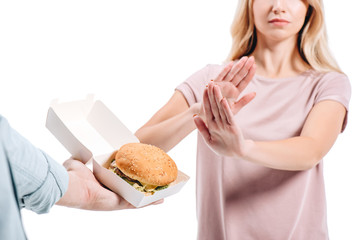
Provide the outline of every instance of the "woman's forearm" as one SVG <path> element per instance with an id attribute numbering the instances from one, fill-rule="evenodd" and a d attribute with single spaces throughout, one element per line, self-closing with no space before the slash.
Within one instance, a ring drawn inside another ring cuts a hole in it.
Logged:
<path id="1" fill-rule="evenodd" d="M 245 158 L 251 161 L 273 168 L 287 170 L 306 170 L 311 168 L 318 164 L 331 148 L 335 142 L 341 130 L 345 115 L 345 108 L 339 103 L 332 101 L 324 101 L 317 104 L 310 113 L 303 128 L 300 136 L 277 141 L 263 142 L 254 142 L 245 140 L 248 147 L 246 147 Z"/>
<path id="2" fill-rule="evenodd" d="M 300 170 L 308 170 L 318 163 L 326 153 L 322 153 L 316 141 L 311 138 L 302 136 L 278 141 L 260 142 L 255 142 L 250 140 L 246 140 L 246 146 L 243 153 L 243 158 L 252 162 L 260 164 L 267 167 L 283 170 L 289 170 L 293 171 Z"/>
<path id="3" fill-rule="evenodd" d="M 185 111 L 178 114 L 170 118 L 155 124 L 150 125 L 146 125 L 139 129 L 135 134 L 140 141 L 141 142 L 154 145 L 159 147 L 165 151 L 169 151 L 196 128 L 193 119 L 193 115 L 199 113 L 200 105 L 193 105 Z"/>

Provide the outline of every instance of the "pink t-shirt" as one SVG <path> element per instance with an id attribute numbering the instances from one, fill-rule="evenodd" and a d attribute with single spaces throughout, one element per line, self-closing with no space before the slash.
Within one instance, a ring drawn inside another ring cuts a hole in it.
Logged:
<path id="1" fill-rule="evenodd" d="M 304 171 L 287 171 L 268 168 L 245 160 L 219 156 L 209 149 L 202 137 L 198 134 L 197 167 L 197 199 L 198 239 L 205 240 L 239 239 L 244 240 L 283 240 L 287 239 L 312 240 L 319 240 L 328 239 L 326 204 L 323 175 L 323 161 L 310 170 Z M 351 92 L 349 80 L 345 75 L 335 72 L 321 73 L 313 70 L 309 70 L 295 77 L 279 79 L 271 79 L 255 76 L 243 93 L 247 93 L 255 91 L 257 94 L 254 100 L 241 110 L 235 117 L 238 125 L 242 130 L 246 138 L 256 141 L 267 141 L 290 138 L 299 135 L 309 112 L 315 104 L 323 100 L 332 100 L 340 102 L 347 110 Z M 224 66 L 218 65 L 208 65 L 190 77 L 185 82 L 178 86 L 177 90 L 181 91 L 190 105 L 202 101 L 203 92 L 207 83 L 216 77 Z M 343 128 L 347 125 L 345 119 Z"/>

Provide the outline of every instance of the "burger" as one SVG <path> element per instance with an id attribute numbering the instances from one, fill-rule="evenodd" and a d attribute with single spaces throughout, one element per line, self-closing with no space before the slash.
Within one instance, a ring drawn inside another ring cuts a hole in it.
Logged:
<path id="1" fill-rule="evenodd" d="M 143 192 L 147 195 L 151 195 L 160 190 L 167 188 L 170 184 L 176 180 L 178 172 L 175 162 L 161 149 L 155 146 L 141 143 L 129 143 L 124 145 L 119 149 L 111 163 L 109 169 L 119 176 L 139 191 Z"/>

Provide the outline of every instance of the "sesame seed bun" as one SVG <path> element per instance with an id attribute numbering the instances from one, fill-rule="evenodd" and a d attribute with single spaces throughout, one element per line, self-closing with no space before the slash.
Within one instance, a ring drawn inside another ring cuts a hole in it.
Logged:
<path id="1" fill-rule="evenodd" d="M 178 171 L 175 162 L 161 149 L 155 146 L 141 143 L 129 143 L 122 146 L 118 151 L 115 158 L 117 167 L 127 176 L 140 182 L 149 185 L 164 186 L 176 180 Z"/>

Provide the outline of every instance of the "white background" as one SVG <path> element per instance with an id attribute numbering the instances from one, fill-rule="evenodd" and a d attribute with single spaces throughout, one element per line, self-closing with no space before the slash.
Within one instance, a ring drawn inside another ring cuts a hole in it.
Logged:
<path id="1" fill-rule="evenodd" d="M 231 42 L 229 29 L 238 1 L 190 0 L 174 1 L 158 0 L 118 1 L 70 0 L 56 1 L 48 0 L 0 1 L 0 113 L 7 118 L 12 126 L 37 146 L 50 153 L 60 164 L 70 156 L 44 126 L 48 106 L 55 97 L 72 100 L 84 98 L 88 93 L 93 93 L 100 99 L 134 132 L 152 116 L 172 95 L 174 88 L 194 72 L 209 63 L 221 63 L 227 56 Z M 180 193 L 165 200 L 163 204 L 142 209 L 110 212 L 92 212 L 54 206 L 49 214 L 38 215 L 26 210 L 22 211 L 24 225 L 29 239 L 151 239 L 196 239 L 195 184 L 195 163 L 196 137 L 194 132 L 169 153 L 176 161 L 180 169 L 192 177 Z M 325 1 L 326 18 L 330 47 L 343 70 L 351 80 L 353 93 L 350 108 L 348 128 L 338 139 L 334 147 L 325 159 L 325 174 L 328 208 L 328 225 L 331 239 L 360 239 L 360 198 L 359 193 L 360 173 L 359 143 L 358 138 L 360 119 L 359 105 L 360 77 L 358 60 L 360 39 L 356 33 L 360 19 L 358 11 L 360 5 L 355 1 Z"/>

